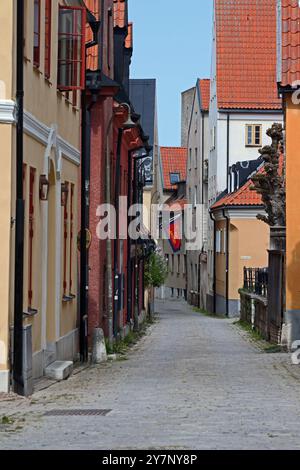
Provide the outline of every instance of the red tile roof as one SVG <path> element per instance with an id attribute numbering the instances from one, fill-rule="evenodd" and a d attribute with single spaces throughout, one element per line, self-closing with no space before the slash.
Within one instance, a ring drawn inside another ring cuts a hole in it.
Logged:
<path id="1" fill-rule="evenodd" d="M 217 95 L 219 108 L 254 109 L 281 109 L 281 102 L 278 98 L 276 74 L 277 38 L 276 34 L 277 20 L 277 0 L 215 0 L 215 6 L 217 61 Z"/>
<path id="2" fill-rule="evenodd" d="M 198 82 L 201 104 L 201 109 L 204 111 L 209 111 L 210 95 L 210 79 L 199 79 Z"/>
<path id="3" fill-rule="evenodd" d="M 180 173 L 180 181 L 185 181 L 186 179 L 187 150 L 187 148 L 179 147 L 160 147 L 163 173 L 163 188 L 168 190 L 176 188 L 176 185 L 172 185 L 170 181 L 170 173 Z"/>
<path id="4" fill-rule="evenodd" d="M 300 79 L 300 9 L 298 0 L 281 0 L 282 26 L 282 45 L 281 52 L 282 56 L 281 85 L 284 87 L 288 86 L 292 87 L 294 82 Z"/>
<path id="5" fill-rule="evenodd" d="M 98 66 L 98 46 L 94 46 L 88 49 L 87 50 L 87 69 L 92 70 L 97 70 Z M 98 21 L 100 18 L 99 5 L 99 1 L 97 0 L 85 0 L 86 7 L 92 12 Z M 89 42 L 93 40 L 93 34 L 91 29 L 88 23 L 86 25 L 86 42 Z"/>
<path id="6" fill-rule="evenodd" d="M 218 209 L 223 207 L 238 206 L 256 206 L 263 205 L 261 195 L 251 188 L 253 186 L 253 182 L 250 178 L 243 186 L 233 193 L 227 194 L 224 197 L 217 201 L 211 207 L 212 210 Z M 278 171 L 281 176 L 283 171 L 284 165 L 284 155 L 280 153 L 279 160 L 279 167 Z M 264 173 L 264 166 L 261 166 L 256 173 Z"/>
<path id="7" fill-rule="evenodd" d="M 114 26 L 116 27 L 122 28 L 126 27 L 127 17 L 127 0 L 114 0 Z"/>
<path id="8" fill-rule="evenodd" d="M 211 208 L 213 210 L 218 209 L 223 207 L 236 206 L 257 206 L 262 205 L 261 195 L 255 191 L 250 189 L 253 184 L 253 180 L 248 180 L 244 185 L 235 192 L 230 194 L 226 195 L 215 203 Z"/>

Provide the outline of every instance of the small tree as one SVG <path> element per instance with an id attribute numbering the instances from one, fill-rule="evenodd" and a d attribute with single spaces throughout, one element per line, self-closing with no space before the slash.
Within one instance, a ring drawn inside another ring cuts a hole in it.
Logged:
<path id="1" fill-rule="evenodd" d="M 265 146 L 259 151 L 265 164 L 264 167 L 264 172 L 256 174 L 252 179 L 254 186 L 251 188 L 261 194 L 263 203 L 266 211 L 266 216 L 259 215 L 256 217 L 271 226 L 285 226 L 286 220 L 285 209 L 286 193 L 284 167 L 280 172 L 280 156 L 282 152 L 283 130 L 281 124 L 274 123 L 271 128 L 267 131 L 267 135 L 273 140 L 271 146 Z"/>
<path id="2" fill-rule="evenodd" d="M 167 277 L 168 273 L 168 267 L 166 262 L 163 256 L 156 252 L 153 252 L 147 260 L 145 268 L 145 284 L 147 288 L 153 287 L 156 288 L 161 287 L 164 283 Z"/>

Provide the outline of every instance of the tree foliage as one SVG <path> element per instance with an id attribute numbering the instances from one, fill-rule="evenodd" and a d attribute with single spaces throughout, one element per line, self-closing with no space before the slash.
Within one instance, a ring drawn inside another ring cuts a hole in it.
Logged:
<path id="1" fill-rule="evenodd" d="M 256 174 L 252 179 L 254 184 L 252 188 L 260 194 L 267 214 L 266 216 L 258 215 L 258 218 L 271 226 L 285 226 L 286 220 L 285 207 L 286 209 L 286 199 L 285 176 L 284 168 L 280 169 L 280 156 L 283 150 L 282 146 L 283 136 L 282 124 L 274 123 L 270 129 L 268 129 L 267 134 L 272 140 L 271 146 L 265 146 L 259 151 L 265 164 L 264 167 L 264 171 Z"/>
<path id="2" fill-rule="evenodd" d="M 153 252 L 149 257 L 146 262 L 145 271 L 145 283 L 146 287 L 153 287 L 157 288 L 163 285 L 167 277 L 168 273 L 168 267 L 166 262 L 163 256 L 157 252 Z"/>

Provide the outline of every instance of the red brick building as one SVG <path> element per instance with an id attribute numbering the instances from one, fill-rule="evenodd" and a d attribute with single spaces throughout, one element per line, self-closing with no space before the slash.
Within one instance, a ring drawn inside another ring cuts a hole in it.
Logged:
<path id="1" fill-rule="evenodd" d="M 130 281 L 140 277 L 134 275 L 135 264 L 132 259 L 133 251 L 129 240 L 100 240 L 97 235 L 97 227 L 100 220 L 98 207 L 102 204 L 110 203 L 120 210 L 118 204 L 119 196 L 128 196 L 128 205 L 133 202 L 134 192 L 136 185 L 134 166 L 134 151 L 141 148 L 147 149 L 148 142 L 138 122 L 139 116 L 135 114 L 129 99 L 129 69 L 133 47 L 133 26 L 128 20 L 128 0 L 105 0 L 101 2 L 94 0 L 86 0 L 86 5 L 97 20 L 101 18 L 98 45 L 92 45 L 93 35 L 88 36 L 89 46 L 87 52 L 86 90 L 87 98 L 87 115 L 86 119 L 87 131 L 86 144 L 90 162 L 86 184 L 88 188 L 89 199 L 87 220 L 92 239 L 88 253 L 87 294 L 88 330 L 90 340 L 94 328 L 103 328 L 105 335 L 110 337 L 124 334 L 133 320 L 135 288 L 134 282 Z M 123 126 L 129 118 L 136 126 Z M 139 314 L 144 304 L 140 300 Z M 143 272 L 139 270 L 139 275 L 142 276 Z"/>

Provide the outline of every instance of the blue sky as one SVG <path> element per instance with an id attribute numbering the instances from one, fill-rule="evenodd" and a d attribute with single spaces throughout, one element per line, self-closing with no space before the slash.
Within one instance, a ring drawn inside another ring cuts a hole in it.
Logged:
<path id="1" fill-rule="evenodd" d="M 212 8 L 213 0 L 129 0 L 129 11 L 130 21 L 134 21 L 134 50 L 131 71 L 132 78 L 156 78 L 158 89 L 158 113 L 160 146 L 180 146 L 180 108 L 181 92 L 195 85 L 197 78 L 208 78 L 210 74 L 212 22 Z"/>

